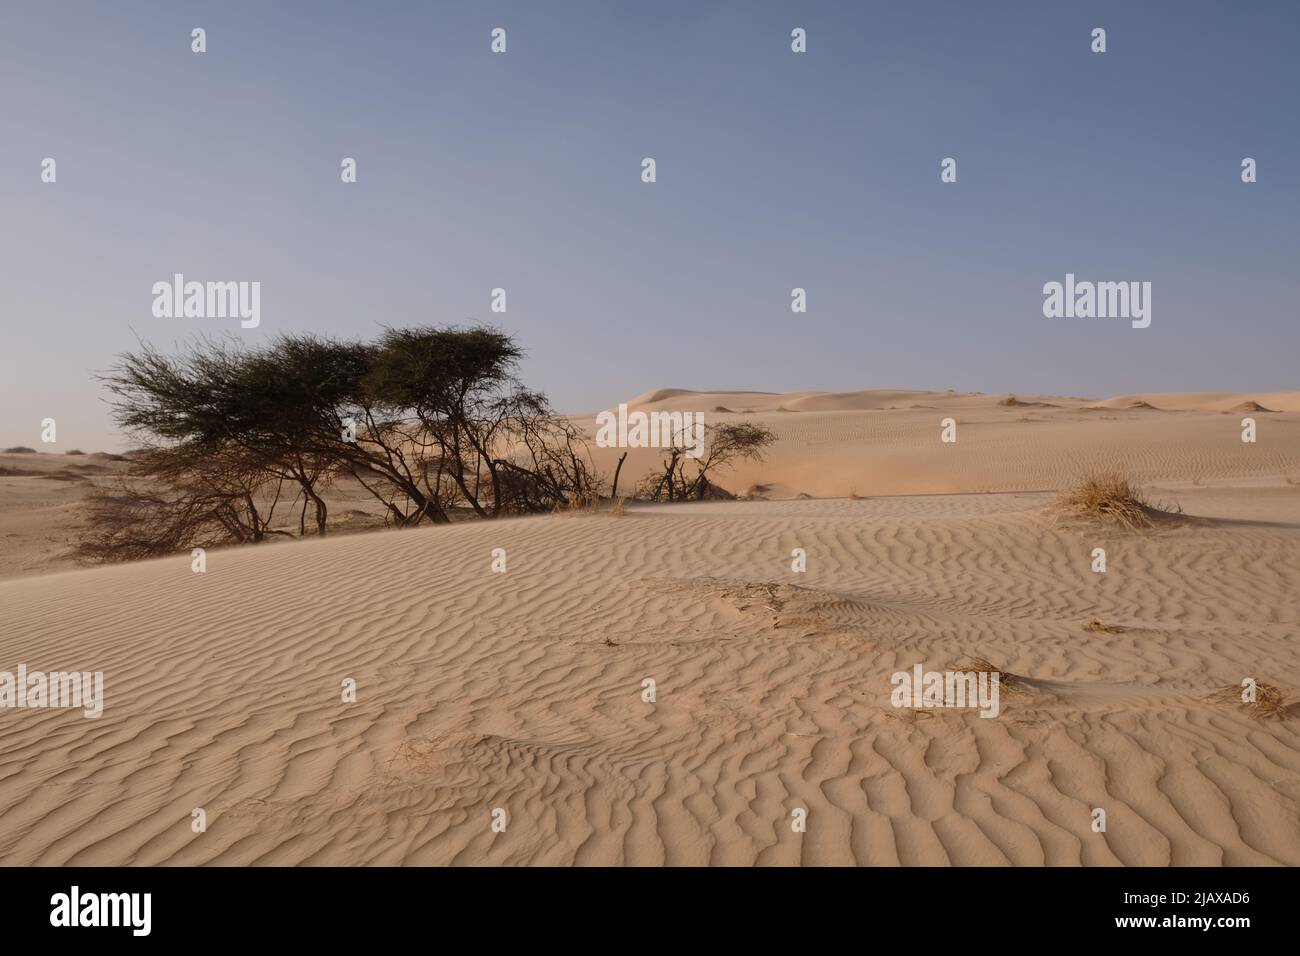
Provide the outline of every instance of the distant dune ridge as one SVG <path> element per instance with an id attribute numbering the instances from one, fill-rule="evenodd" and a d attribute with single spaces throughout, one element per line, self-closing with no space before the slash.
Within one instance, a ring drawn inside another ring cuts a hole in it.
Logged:
<path id="1" fill-rule="evenodd" d="M 1142 393 L 1096 401 L 1071 396 L 886 389 L 834 393 L 810 391 L 779 393 L 657 389 L 628 400 L 629 407 L 642 410 L 705 411 L 706 421 L 760 420 L 779 437 L 760 462 L 742 462 L 719 481 L 734 492 L 762 484 L 767 497 L 927 494 L 975 493 L 997 491 L 1061 490 L 1090 470 L 1120 470 L 1139 482 L 1185 483 L 1220 480 L 1280 481 L 1283 475 L 1300 476 L 1300 392 L 1218 393 Z M 1263 414 L 1269 409 L 1264 437 L 1251 446 L 1240 442 L 1240 421 L 1231 414 Z M 631 450 L 624 473 L 645 471 L 659 459 L 654 450 Z M 946 445 L 938 441 L 941 420 L 949 416 L 957 422 L 957 442 Z M 598 450 L 597 460 L 609 471 L 621 450 Z"/>
<path id="2" fill-rule="evenodd" d="M 0 708 L 0 864 L 285 864 L 1300 865 L 1300 851 L 1300 393 L 1139 394 L 1108 399 L 910 390 L 768 393 L 658 389 L 628 401 L 632 409 L 705 411 L 707 421 L 755 419 L 778 434 L 764 458 L 717 476 L 728 489 L 775 500 L 628 506 L 623 514 L 574 513 L 275 543 L 209 553 L 206 573 L 192 573 L 190 555 L 79 571 L 67 562 L 87 481 L 125 463 L 96 455 L 0 454 L 0 669 L 103 671 L 104 713 L 93 721 L 69 710 Z M 968 709 L 915 710 L 891 706 L 891 674 L 916 668 L 995 669 L 1008 677 L 995 719 Z M 1129 488 L 1104 486 L 1064 522 L 1057 493 L 1110 468 L 1132 481 L 1133 500 L 1183 511 L 1180 521 L 1088 521 L 1088 510 Z M 365 498 L 340 487 L 330 514 L 371 527 Z M 656 449 L 631 451 L 623 480 L 655 464 Z M 1258 413 L 1256 443 L 1241 442 L 1241 417 Z M 939 442 L 942 419 L 956 420 L 956 443 Z M 1239 696 L 1245 678 L 1261 688 L 1253 705 Z M 194 809 L 205 810 L 207 832 L 192 830 Z M 495 809 L 506 811 L 506 832 L 491 830 Z M 596 450 L 608 471 L 622 450 Z M 356 681 L 355 704 L 340 695 L 347 678 Z M 508 557 L 505 573 L 492 571 L 496 548 Z M 807 810 L 805 832 L 791 826 L 795 810 Z"/>
<path id="3" fill-rule="evenodd" d="M 802 391 L 782 393 L 747 391 L 698 391 L 668 388 L 651 390 L 626 401 L 630 407 L 678 410 L 697 410 L 719 405 L 756 411 L 771 411 L 781 406 L 793 411 L 851 411 L 876 410 L 913 402 L 944 403 L 952 407 L 976 407 L 993 402 L 1006 396 L 948 391 L 885 389 L 872 389 L 843 392 Z M 1229 392 L 1151 393 L 1119 396 L 1095 403 L 1083 398 L 1016 394 L 1020 400 L 1066 405 L 1122 408 L 1139 401 L 1161 408 L 1194 411 L 1234 411 L 1243 403 L 1260 403 L 1278 411 L 1300 412 L 1300 391 L 1251 393 Z"/>

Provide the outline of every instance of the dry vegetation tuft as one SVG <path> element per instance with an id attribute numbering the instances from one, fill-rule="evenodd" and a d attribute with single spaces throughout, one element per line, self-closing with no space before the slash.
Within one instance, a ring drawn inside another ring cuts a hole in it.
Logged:
<path id="1" fill-rule="evenodd" d="M 1257 720 L 1270 719 L 1282 719 L 1292 715 L 1294 707 L 1285 705 L 1283 690 L 1277 686 L 1260 682 L 1255 685 L 1255 699 L 1252 703 L 1242 699 L 1243 687 L 1230 685 L 1210 695 L 1207 699 L 1211 702 L 1225 704 L 1235 704 L 1250 717 Z"/>
<path id="2" fill-rule="evenodd" d="M 978 656 L 951 661 L 948 666 L 952 671 L 994 674 L 998 674 L 1000 692 L 1015 699 L 1026 699 L 1032 696 L 1033 691 L 1023 676 L 1012 673 L 984 658 Z"/>
<path id="3" fill-rule="evenodd" d="M 950 668 L 955 671 L 964 671 L 978 673 L 998 673 L 1004 676 L 1008 676 L 1005 671 L 985 658 L 979 657 L 972 657 L 962 661 L 951 663 Z"/>
<path id="4" fill-rule="evenodd" d="M 589 490 L 572 495 L 566 503 L 562 504 L 557 502 L 553 507 L 552 511 L 564 511 L 570 513 L 591 513 L 599 510 L 601 499 L 600 495 L 594 490 Z"/>
<path id="5" fill-rule="evenodd" d="M 1181 514 L 1181 508 L 1171 509 L 1149 501 L 1138 486 L 1121 473 L 1109 472 L 1086 477 L 1071 489 L 1061 492 L 1055 503 L 1056 510 L 1069 517 L 1105 521 L 1132 531 L 1149 529 L 1161 522 L 1175 518 Z"/>
<path id="6" fill-rule="evenodd" d="M 1014 684 L 1021 680 L 1020 676 L 1010 673 L 987 659 L 980 657 L 972 657 L 949 663 L 949 668 L 953 671 L 994 674 L 999 674 L 999 683 L 1004 686 Z"/>

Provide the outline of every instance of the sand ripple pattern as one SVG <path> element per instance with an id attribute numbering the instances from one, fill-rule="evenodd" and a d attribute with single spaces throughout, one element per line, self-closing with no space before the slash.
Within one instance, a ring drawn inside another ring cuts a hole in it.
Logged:
<path id="1" fill-rule="evenodd" d="M 0 710 L 0 861 L 7 865 L 107 864 L 1240 865 L 1300 863 L 1300 719 L 1260 720 L 1206 696 L 1249 675 L 1296 693 L 1300 529 L 1295 522 L 1214 521 L 1141 537 L 1058 527 L 1045 517 L 1043 495 L 1013 494 L 848 501 L 751 502 L 635 509 L 626 516 L 562 516 L 350 537 L 209 554 L 207 574 L 191 574 L 188 557 L 0 582 L 0 668 L 104 670 L 108 704 L 98 721 L 60 710 Z M 914 712 L 891 708 L 889 675 L 919 663 L 938 670 L 975 655 L 1027 679 L 994 720 L 957 710 Z M 1090 572 L 1090 550 L 1107 547 L 1110 572 Z M 508 573 L 491 573 L 492 548 L 508 550 Z M 794 547 L 808 552 L 807 574 L 789 569 Z M 341 703 L 341 681 L 356 679 L 358 702 Z M 208 831 L 192 832 L 191 810 L 205 808 Z M 1106 810 L 1107 832 L 1092 832 L 1092 808 Z M 506 810 L 507 831 L 492 832 L 493 808 Z M 807 809 L 807 832 L 791 828 L 794 809 Z M 656 681 L 656 703 L 641 700 L 644 679 Z M 1093 617 L 1117 628 L 1109 633 L 1085 629 Z"/>

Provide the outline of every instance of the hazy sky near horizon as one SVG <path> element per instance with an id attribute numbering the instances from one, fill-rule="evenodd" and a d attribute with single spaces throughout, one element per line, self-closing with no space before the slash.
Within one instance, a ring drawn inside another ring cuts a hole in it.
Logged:
<path id="1" fill-rule="evenodd" d="M 385 325 L 493 323 L 515 335 L 528 353 L 521 374 L 567 412 L 595 411 L 654 387 L 770 390 L 906 387 L 1097 396 L 1143 391 L 1300 389 L 1300 185 L 1294 164 L 1300 155 L 1300 2 L 663 2 L 85 3 L 9 0 L 0 27 L 0 364 L 1 444 L 39 445 L 41 418 L 56 418 L 60 442 L 43 450 L 123 448 L 94 375 L 140 339 L 169 350 L 201 333 L 228 333 L 255 344 L 284 331 L 368 338 Z M 242 331 L 237 320 L 154 318 L 152 284 L 180 272 L 188 279 L 260 281 L 261 326 Z M 1152 282 L 1152 322 L 1044 318 L 1042 285 L 1065 278 Z M 340 182 L 342 157 L 357 158 L 358 183 Z M 206 28 L 208 53 L 191 53 L 191 28 Z M 492 288 L 507 289 L 508 312 L 489 312 Z M 507 29 L 507 53 L 489 52 L 492 28 Z M 1258 183 L 1241 183 L 1242 157 L 1258 161 Z M 808 53 L 790 52 L 792 28 L 807 29 Z M 790 312 L 794 286 L 807 289 L 808 313 Z M 939 181 L 944 157 L 958 160 L 957 183 Z M 1107 29 L 1107 53 L 1090 52 L 1090 31 Z M 658 182 L 641 182 L 641 159 L 656 158 Z M 57 183 L 41 183 L 42 158 L 57 160 Z"/>

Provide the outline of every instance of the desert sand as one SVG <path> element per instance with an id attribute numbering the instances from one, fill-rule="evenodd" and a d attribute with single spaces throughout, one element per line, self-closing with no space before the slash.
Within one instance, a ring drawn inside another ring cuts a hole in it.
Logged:
<path id="1" fill-rule="evenodd" d="M 1105 400 L 909 391 L 780 394 L 657 390 L 632 401 L 635 408 L 703 410 L 711 420 L 759 420 L 779 435 L 763 462 L 746 462 L 718 480 L 750 500 L 663 505 L 332 537 L 210 552 L 205 574 L 192 574 L 189 556 L 79 570 L 69 560 L 82 482 L 40 476 L 96 461 L 52 455 L 0 456 L 0 484 L 0 668 L 103 670 L 107 696 L 102 718 L 65 710 L 0 709 L 0 864 L 1248 865 L 1300 864 L 1300 601 L 1300 393 L 1136 395 Z M 1142 532 L 1060 518 L 1053 492 L 1103 467 L 1119 467 L 1186 517 Z M 909 710 L 890 705 L 891 675 L 898 670 L 951 668 L 981 657 L 1009 676 L 995 720 L 968 709 Z M 1285 706 L 1264 716 L 1234 698 L 1244 677 L 1281 689 Z M 655 451 L 631 452 L 626 482 L 653 466 Z M 957 420 L 958 442 L 939 442 L 940 419 Z M 1258 442 L 1240 442 L 1243 416 L 1257 419 Z M 807 552 L 807 573 L 791 571 L 793 548 Z M 1090 569 L 1096 547 L 1107 550 L 1107 572 Z M 340 700 L 344 679 L 356 680 L 356 703 Z M 506 573 L 491 570 L 496 548 L 507 551 Z M 792 828 L 793 811 L 806 810 L 806 832 Z M 505 810 L 506 831 L 492 830 L 495 809 Z M 1094 810 L 1105 810 L 1105 832 L 1093 831 Z M 600 450 L 607 471 L 620 452 Z"/>

